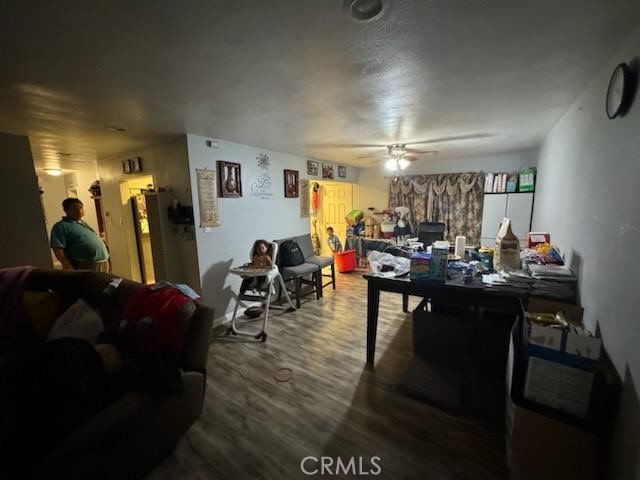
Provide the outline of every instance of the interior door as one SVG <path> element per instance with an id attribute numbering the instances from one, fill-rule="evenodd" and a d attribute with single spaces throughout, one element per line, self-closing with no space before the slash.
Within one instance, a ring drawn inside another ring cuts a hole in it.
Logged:
<path id="1" fill-rule="evenodd" d="M 138 255 L 142 280 L 142 283 L 150 284 L 155 282 L 155 275 L 153 265 L 153 255 L 151 247 L 151 242 L 145 197 L 141 194 L 131 196 L 131 202 Z"/>
<path id="2" fill-rule="evenodd" d="M 344 183 L 328 183 L 322 185 L 322 201 L 320 207 L 322 214 L 322 231 L 318 232 L 321 242 L 321 254 L 330 256 L 331 252 L 327 244 L 327 239 L 326 228 L 330 226 L 334 228 L 334 234 L 338 236 L 344 246 L 346 238 L 347 225 L 345 221 L 345 216 L 353 207 L 353 200 L 352 185 Z"/>

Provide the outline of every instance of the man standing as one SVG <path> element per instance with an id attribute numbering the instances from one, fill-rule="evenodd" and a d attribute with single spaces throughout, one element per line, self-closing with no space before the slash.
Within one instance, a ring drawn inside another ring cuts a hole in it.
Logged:
<path id="1" fill-rule="evenodd" d="M 110 268 L 109 254 L 106 245 L 95 231 L 81 219 L 84 215 L 83 204 L 78 198 L 67 198 L 61 203 L 66 216 L 53 226 L 51 234 L 51 247 L 56 257 L 61 263 L 64 269 L 90 270 L 104 272 L 109 272 Z"/>

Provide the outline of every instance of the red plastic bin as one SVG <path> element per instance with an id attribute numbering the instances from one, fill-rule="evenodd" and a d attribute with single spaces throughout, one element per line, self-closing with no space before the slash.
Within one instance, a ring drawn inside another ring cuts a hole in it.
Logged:
<path id="1" fill-rule="evenodd" d="M 357 266 L 356 251 L 354 250 L 348 250 L 343 252 L 337 253 L 334 254 L 334 259 L 337 270 L 341 273 L 347 272 L 355 270 Z"/>

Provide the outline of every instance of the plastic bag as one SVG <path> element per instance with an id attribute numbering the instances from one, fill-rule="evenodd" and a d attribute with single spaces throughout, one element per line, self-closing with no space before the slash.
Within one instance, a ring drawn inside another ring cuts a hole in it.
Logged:
<path id="1" fill-rule="evenodd" d="M 395 277 L 409 272 L 410 268 L 410 258 L 393 256 L 392 254 L 376 251 L 369 251 L 367 254 L 367 259 L 372 272 L 384 277 Z"/>

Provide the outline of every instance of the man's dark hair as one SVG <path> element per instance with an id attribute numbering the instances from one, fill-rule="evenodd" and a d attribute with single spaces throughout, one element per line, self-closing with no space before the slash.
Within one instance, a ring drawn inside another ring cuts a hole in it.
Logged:
<path id="1" fill-rule="evenodd" d="M 62 203 L 62 207 L 65 212 L 66 212 L 68 208 L 72 205 L 76 203 L 78 203 L 82 204 L 81 200 L 77 198 L 69 197 L 71 198 L 66 198 Z"/>

